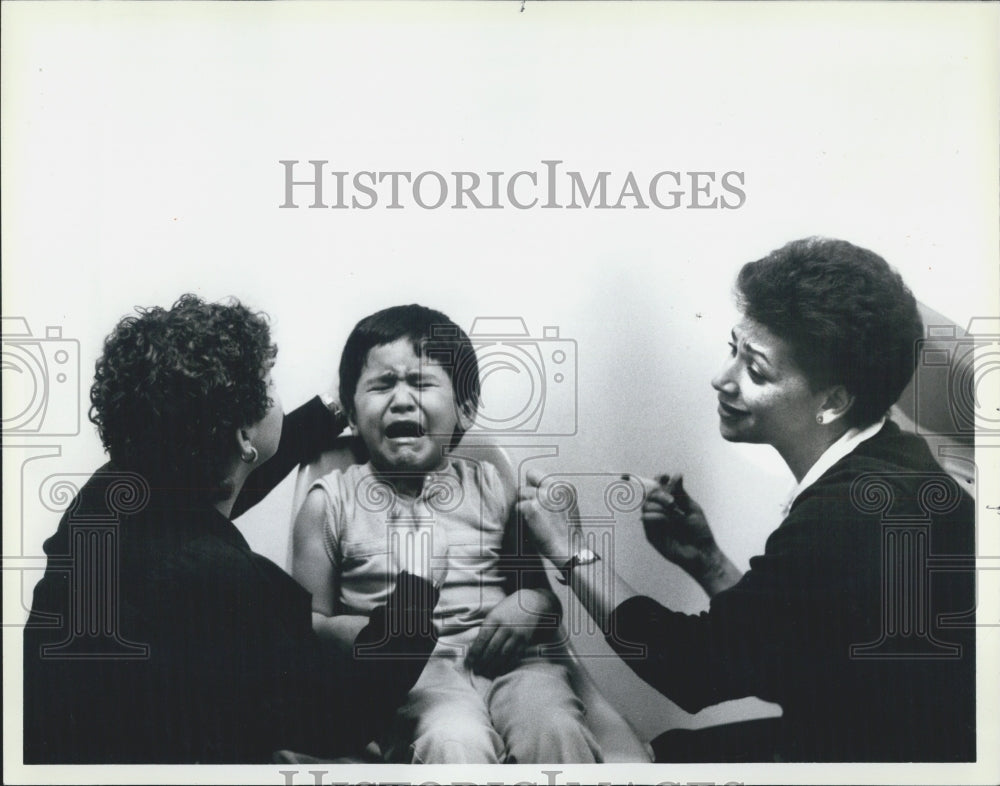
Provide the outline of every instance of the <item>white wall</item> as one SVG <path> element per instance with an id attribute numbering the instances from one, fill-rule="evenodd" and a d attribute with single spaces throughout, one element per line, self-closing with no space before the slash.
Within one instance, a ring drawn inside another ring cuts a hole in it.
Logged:
<path id="1" fill-rule="evenodd" d="M 331 383 L 343 340 L 358 318 L 387 305 L 416 301 L 441 309 L 467 328 L 478 315 L 521 315 L 534 336 L 551 324 L 577 343 L 579 432 L 556 442 L 562 471 L 611 473 L 686 470 L 686 487 L 704 503 L 724 547 L 742 568 L 777 522 L 777 503 L 791 480 L 768 449 L 728 445 L 718 436 L 709 379 L 723 355 L 732 319 L 730 285 L 740 265 L 795 237 L 816 233 L 845 238 L 879 252 L 900 269 L 918 297 L 958 321 L 998 313 L 996 195 L 997 151 L 995 14 L 984 8 L 779 5 L 566 7 L 531 3 L 423 8 L 361 9 L 351 6 L 4 6 L 3 314 L 27 316 L 36 333 L 53 324 L 80 342 L 84 395 L 102 337 L 135 304 L 167 304 L 186 290 L 214 298 L 232 294 L 270 313 L 280 351 L 275 376 L 288 409 Z M 312 159 L 346 170 L 541 170 L 541 159 L 560 158 L 568 170 L 653 173 L 662 169 L 745 171 L 747 203 L 739 210 L 345 210 L 283 210 L 281 159 Z M 102 460 L 99 442 L 86 422 L 79 436 L 56 440 L 63 454 L 21 469 L 4 450 L 5 556 L 9 522 L 23 521 L 23 555 L 36 554 L 58 519 L 25 491 L 45 472 L 88 472 Z M 630 581 L 662 600 L 694 612 L 704 603 L 692 584 L 648 552 L 635 519 L 620 524 L 630 560 L 620 568 Z M 647 733 L 660 730 L 671 708 L 613 662 L 597 666 Z M 285 547 L 286 496 L 239 522 L 255 547 L 280 558 Z"/>

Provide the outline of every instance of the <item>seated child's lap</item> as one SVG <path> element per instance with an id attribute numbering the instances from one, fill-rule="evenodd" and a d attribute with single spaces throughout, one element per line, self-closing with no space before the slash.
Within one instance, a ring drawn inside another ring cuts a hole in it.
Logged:
<path id="1" fill-rule="evenodd" d="M 597 747 L 585 725 L 583 705 L 572 689 L 568 669 L 561 663 L 537 657 L 525 658 L 518 667 L 494 679 L 475 674 L 459 659 L 433 657 L 399 711 L 394 731 L 382 744 L 389 761 L 452 763 L 473 762 L 487 763 L 502 762 L 510 755 L 519 755 L 522 760 L 537 754 L 536 747 L 552 743 L 558 751 L 569 751 L 575 761 L 593 761 L 597 753 Z M 564 719 L 563 729 L 554 728 L 552 719 Z M 564 739 L 552 740 L 563 733 Z"/>
<path id="2" fill-rule="evenodd" d="M 493 680 L 470 673 L 464 660 L 486 614 L 504 596 L 503 580 L 498 570 L 506 507 L 498 492 L 494 469 L 455 459 L 446 472 L 458 482 L 457 504 L 435 512 L 433 500 L 428 507 L 437 525 L 447 528 L 450 566 L 435 614 L 440 636 L 435 652 L 398 714 L 394 729 L 381 742 L 388 761 L 448 763 L 493 763 L 507 760 L 593 762 L 601 756 L 586 723 L 582 704 L 574 693 L 564 664 L 535 656 L 526 658 L 519 667 Z M 339 556 L 341 604 L 353 613 L 368 613 L 389 589 L 394 571 L 387 547 L 387 515 L 393 508 L 375 510 L 364 504 L 366 483 L 376 480 L 370 466 L 359 466 L 321 478 L 315 485 L 325 487 L 331 504 L 327 529 L 331 560 Z"/>

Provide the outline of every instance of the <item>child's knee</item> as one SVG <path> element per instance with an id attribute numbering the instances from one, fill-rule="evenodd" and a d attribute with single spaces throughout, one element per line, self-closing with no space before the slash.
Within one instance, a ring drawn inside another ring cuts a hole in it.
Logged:
<path id="1" fill-rule="evenodd" d="M 525 718 L 510 725 L 507 736 L 508 761 L 524 763 L 550 762 L 584 763 L 601 762 L 599 748 L 581 713 L 564 711 L 560 708 L 533 719 Z"/>
<path id="2" fill-rule="evenodd" d="M 502 751 L 502 742 L 492 727 L 468 718 L 442 718 L 420 730 L 412 744 L 413 763 L 471 763 L 490 764 L 499 762 Z"/>
<path id="3" fill-rule="evenodd" d="M 572 690 L 568 673 L 564 667 L 549 663 L 530 663 L 495 681 L 490 699 L 490 711 L 494 724 L 507 743 L 508 761 L 527 763 L 550 762 L 588 763 L 601 761 L 600 749 L 586 722 L 586 713 L 582 703 Z"/>

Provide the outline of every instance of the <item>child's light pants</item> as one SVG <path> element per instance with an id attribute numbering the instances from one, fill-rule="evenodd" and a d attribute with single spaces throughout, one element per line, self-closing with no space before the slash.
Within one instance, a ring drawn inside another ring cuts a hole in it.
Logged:
<path id="1" fill-rule="evenodd" d="M 532 657 L 526 659 L 515 669 L 494 679 L 473 674 L 461 658 L 432 658 L 397 715 L 397 728 L 383 748 L 387 760 L 414 763 L 589 763 L 601 761 L 600 749 L 586 724 L 583 704 L 573 691 L 566 665 L 547 659 Z"/>

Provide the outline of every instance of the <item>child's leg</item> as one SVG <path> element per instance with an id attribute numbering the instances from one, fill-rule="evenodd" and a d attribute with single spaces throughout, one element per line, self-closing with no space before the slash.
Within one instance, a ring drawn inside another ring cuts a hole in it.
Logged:
<path id="1" fill-rule="evenodd" d="M 499 762 L 503 752 L 503 742 L 493 727 L 484 701 L 471 682 L 469 672 L 453 659 L 432 658 L 397 715 L 396 743 L 384 750 L 389 761 L 404 761 L 410 763 L 471 763 L 490 764 Z"/>
<path id="2" fill-rule="evenodd" d="M 571 688 L 568 671 L 563 664 L 540 658 L 532 658 L 525 661 L 517 668 L 495 679 L 487 697 L 490 714 L 494 727 L 506 743 L 509 763 L 589 763 L 602 761 L 601 752 L 585 721 L 584 707 Z"/>

